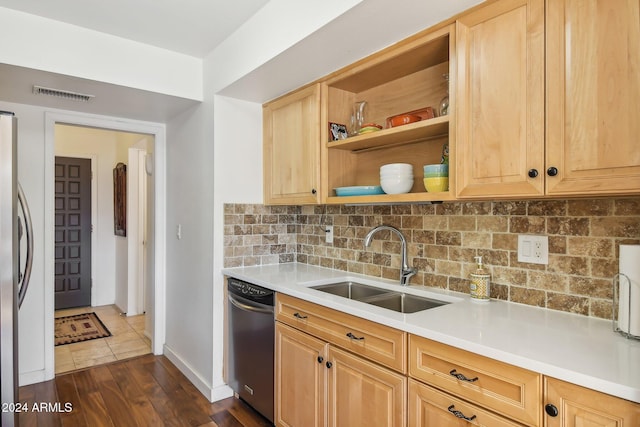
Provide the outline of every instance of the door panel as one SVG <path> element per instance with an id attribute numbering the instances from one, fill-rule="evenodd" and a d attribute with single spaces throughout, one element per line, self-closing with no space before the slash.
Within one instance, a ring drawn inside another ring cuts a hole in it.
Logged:
<path id="1" fill-rule="evenodd" d="M 275 422 L 276 426 L 291 427 L 303 426 L 308 427 L 325 427 L 325 399 L 326 378 L 327 374 L 324 363 L 328 345 L 324 342 L 276 321 L 275 344 Z"/>
<path id="2" fill-rule="evenodd" d="M 402 375 L 334 347 L 330 346 L 328 359 L 331 364 L 329 369 L 328 390 L 329 426 L 377 426 L 398 427 L 406 425 L 407 378 Z"/>
<path id="3" fill-rule="evenodd" d="M 547 166 L 557 167 L 557 175 L 546 177 L 548 195 L 640 193 L 640 151 L 638 147 L 640 99 L 640 0 L 555 0 L 547 2 L 547 56 Z"/>
<path id="4" fill-rule="evenodd" d="M 528 176 L 531 169 L 542 170 L 544 165 L 544 2 L 540 0 L 508 0 L 494 3 L 475 12 L 461 17 L 457 24 L 457 56 L 458 62 L 457 95 L 457 133 L 455 157 L 457 194 L 459 198 L 492 196 L 503 197 L 514 196 L 539 196 L 544 190 L 542 171 L 537 178 Z"/>
<path id="5" fill-rule="evenodd" d="M 63 157 L 55 157 L 55 177 L 54 200 L 55 210 L 54 214 L 55 234 L 55 276 L 54 280 L 55 304 L 55 310 L 74 307 L 91 306 L 91 160 Z"/>

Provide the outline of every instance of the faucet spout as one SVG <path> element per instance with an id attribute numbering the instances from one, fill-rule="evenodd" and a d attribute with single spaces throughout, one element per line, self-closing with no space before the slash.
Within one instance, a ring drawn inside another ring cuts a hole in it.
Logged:
<path id="1" fill-rule="evenodd" d="M 364 245 L 365 249 L 370 246 L 374 234 L 380 231 L 388 230 L 396 234 L 400 238 L 401 244 L 401 263 L 402 265 L 400 275 L 400 284 L 404 286 L 408 284 L 409 279 L 418 271 L 414 268 L 409 267 L 407 253 L 407 242 L 405 236 L 395 227 L 387 225 L 379 225 L 369 231 L 364 240 Z"/>

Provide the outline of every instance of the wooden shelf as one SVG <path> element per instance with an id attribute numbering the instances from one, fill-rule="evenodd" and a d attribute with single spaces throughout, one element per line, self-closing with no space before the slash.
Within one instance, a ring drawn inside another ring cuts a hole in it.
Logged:
<path id="1" fill-rule="evenodd" d="M 376 195 L 354 196 L 345 196 L 341 197 L 335 196 L 331 196 L 327 197 L 327 204 L 385 204 L 408 203 L 431 202 L 436 202 L 454 200 L 454 197 L 449 190 L 448 192 L 435 193 L 421 192 L 401 194 L 388 194 Z M 330 192 L 334 192 L 332 188 Z"/>
<path id="2" fill-rule="evenodd" d="M 388 147 L 396 145 L 407 144 L 430 139 L 436 139 L 446 136 L 449 132 L 449 116 L 442 116 L 436 118 L 396 127 L 356 136 L 351 137 L 344 140 L 334 141 L 327 143 L 328 149 L 337 149 L 353 151 L 357 151 Z"/>

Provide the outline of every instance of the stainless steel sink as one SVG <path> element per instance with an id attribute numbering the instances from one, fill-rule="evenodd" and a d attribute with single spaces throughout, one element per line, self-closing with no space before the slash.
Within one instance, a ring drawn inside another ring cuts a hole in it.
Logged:
<path id="1" fill-rule="evenodd" d="M 403 313 L 413 313 L 441 306 L 450 303 L 447 302 L 379 288 L 355 282 L 347 281 L 314 286 L 310 288 L 328 293 Z"/>
<path id="2" fill-rule="evenodd" d="M 335 295 L 355 300 L 359 300 L 376 295 L 385 294 L 389 292 L 388 290 L 378 288 L 358 283 L 356 282 L 346 281 L 336 283 L 314 286 L 312 288 Z"/>
<path id="3" fill-rule="evenodd" d="M 366 303 L 403 313 L 412 313 L 438 307 L 449 303 L 443 301 L 401 293 L 395 293 L 391 295 L 388 294 L 374 297 L 367 299 Z"/>

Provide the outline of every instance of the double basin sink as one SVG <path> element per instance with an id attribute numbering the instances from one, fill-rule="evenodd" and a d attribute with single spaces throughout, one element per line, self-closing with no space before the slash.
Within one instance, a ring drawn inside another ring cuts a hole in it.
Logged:
<path id="1" fill-rule="evenodd" d="M 362 302 L 402 313 L 413 313 L 429 309 L 448 304 L 448 302 L 380 288 L 350 281 L 344 281 L 340 282 L 313 286 L 311 288 L 324 292 Z"/>

